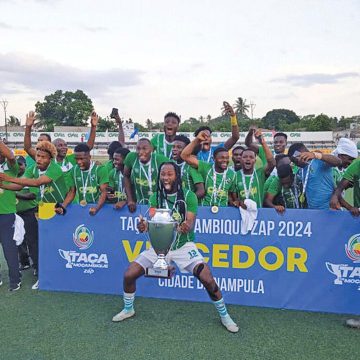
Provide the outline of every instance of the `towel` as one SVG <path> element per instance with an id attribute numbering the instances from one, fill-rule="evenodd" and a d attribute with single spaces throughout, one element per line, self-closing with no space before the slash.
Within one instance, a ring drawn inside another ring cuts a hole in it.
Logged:
<path id="1" fill-rule="evenodd" d="M 357 158 L 358 156 L 358 151 L 355 143 L 349 139 L 347 138 L 340 138 L 340 139 L 336 148 L 332 153 L 333 155 L 337 156 L 342 154 L 343 155 L 347 155 L 353 158 Z"/>
<path id="2" fill-rule="evenodd" d="M 247 208 L 246 210 L 240 207 L 239 208 L 240 213 L 241 217 L 241 234 L 245 236 L 248 232 L 252 230 L 254 224 L 256 219 L 257 219 L 258 211 L 256 202 L 250 199 L 246 199 L 244 202 Z"/>
<path id="3" fill-rule="evenodd" d="M 16 243 L 17 246 L 21 245 L 24 239 L 25 231 L 24 223 L 23 219 L 19 216 L 15 214 L 14 231 L 14 236 L 13 238 Z"/>

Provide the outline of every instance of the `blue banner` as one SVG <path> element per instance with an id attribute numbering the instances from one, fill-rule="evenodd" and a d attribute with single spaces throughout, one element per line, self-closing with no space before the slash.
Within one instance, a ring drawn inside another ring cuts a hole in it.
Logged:
<path id="1" fill-rule="evenodd" d="M 279 215 L 272 209 L 260 209 L 252 231 L 246 235 L 241 235 L 241 218 L 238 210 L 234 208 L 220 208 L 218 214 L 213 214 L 208 207 L 201 207 L 198 213 L 195 226 L 196 244 L 208 263 L 227 303 L 243 305 L 328 312 L 360 314 L 360 218 L 354 218 L 346 211 L 289 210 L 283 215 Z M 130 214 L 126 208 L 119 211 L 114 210 L 111 205 L 107 205 L 95 216 L 89 216 L 88 208 L 72 205 L 65 216 L 54 215 L 47 220 L 40 220 L 40 289 L 45 290 L 122 294 L 122 276 L 127 267 L 149 244 L 146 235 L 138 233 L 136 226 L 139 214 L 145 214 L 147 207 L 139 207 L 135 214 Z M 137 284 L 137 296 L 198 301 L 209 301 L 206 291 L 194 276 L 177 272 L 172 279 L 140 278 Z"/>

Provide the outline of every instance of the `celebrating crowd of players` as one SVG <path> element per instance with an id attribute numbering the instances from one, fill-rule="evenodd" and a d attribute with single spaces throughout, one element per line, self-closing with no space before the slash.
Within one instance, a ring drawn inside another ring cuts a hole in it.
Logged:
<path id="1" fill-rule="evenodd" d="M 32 264 L 34 275 L 38 276 L 38 228 L 36 214 L 39 206 L 45 203 L 54 203 L 56 213 L 65 216 L 69 204 L 77 203 L 83 206 L 90 205 L 89 211 L 91 215 L 96 215 L 105 203 L 112 203 L 116 210 L 127 206 L 130 212 L 135 212 L 137 204 L 148 204 L 152 207 L 171 209 L 175 218 L 179 221 L 178 234 L 169 255 L 181 270 L 190 272 L 202 282 L 219 313 L 223 325 L 231 332 L 237 332 L 238 328 L 227 312 L 221 293 L 211 274 L 210 270 L 194 243 L 193 227 L 198 205 L 209 206 L 215 214 L 219 207 L 231 206 L 240 207 L 246 210 L 248 206 L 273 208 L 281 214 L 288 209 L 347 209 L 355 216 L 360 216 L 360 161 L 356 145 L 348 139 L 342 138 L 333 154 L 309 151 L 303 143 L 294 143 L 287 150 L 287 136 L 283 133 L 275 133 L 273 152 L 269 147 L 259 129 L 250 129 L 245 141 L 245 146 L 235 145 L 239 139 L 239 130 L 237 118 L 231 106 L 224 101 L 225 112 L 229 115 L 231 124 L 231 136 L 223 143 L 213 147 L 210 127 L 203 126 L 196 130 L 194 140 L 190 142 L 186 136 L 177 134 L 180 122 L 179 115 L 170 112 L 164 116 L 164 132 L 156 135 L 151 141 L 145 138 L 138 140 L 135 153 L 126 148 L 120 117 L 115 113 L 115 118 L 119 126 L 119 139 L 108 146 L 109 161 L 102 165 L 91 159 L 91 150 L 94 146 L 98 116 L 94 111 L 91 115 L 91 131 L 88 141 L 75 146 L 73 154 L 69 155 L 66 141 L 56 138 L 52 143 L 49 134 L 40 134 L 36 147 L 32 148 L 30 134 L 36 118 L 34 111 L 27 114 L 24 147 L 28 156 L 15 158 L 11 150 L 0 140 L 0 239 L 9 270 L 10 291 L 19 290 L 21 282 L 21 270 L 27 268 Z M 129 266 L 124 276 L 124 308 L 112 321 L 121 321 L 134 315 L 136 281 L 155 260 L 155 252 L 151 249 L 145 251 Z M 17 216 L 23 219 L 25 230 L 25 241 L 18 247 L 13 239 L 18 224 Z M 353 187 L 353 206 L 344 199 L 344 190 Z M 143 232 L 147 230 L 146 220 L 141 219 L 138 229 Z M 38 289 L 38 279 L 32 287 Z M 233 155 L 230 160 L 229 149 Z"/>

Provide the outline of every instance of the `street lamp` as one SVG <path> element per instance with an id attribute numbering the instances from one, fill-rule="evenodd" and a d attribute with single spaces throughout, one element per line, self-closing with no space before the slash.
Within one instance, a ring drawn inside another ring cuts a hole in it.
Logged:
<path id="1" fill-rule="evenodd" d="M 8 101 L 6 100 L 2 100 L 1 103 L 3 107 L 5 119 L 5 135 L 7 141 L 8 139 L 7 122 L 6 109 L 7 109 Z"/>

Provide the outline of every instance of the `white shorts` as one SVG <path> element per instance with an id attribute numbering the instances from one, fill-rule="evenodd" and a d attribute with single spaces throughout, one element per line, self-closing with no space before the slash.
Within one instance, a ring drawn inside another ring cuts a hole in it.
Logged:
<path id="1" fill-rule="evenodd" d="M 182 273 L 186 272 L 193 273 L 193 269 L 199 264 L 204 262 L 204 259 L 197 248 L 194 242 L 188 242 L 180 248 L 176 250 L 170 250 L 165 259 L 169 264 L 173 261 L 177 266 Z M 135 262 L 142 266 L 145 270 L 153 265 L 157 259 L 157 256 L 153 248 L 149 248 L 141 253 L 135 260 Z"/>

